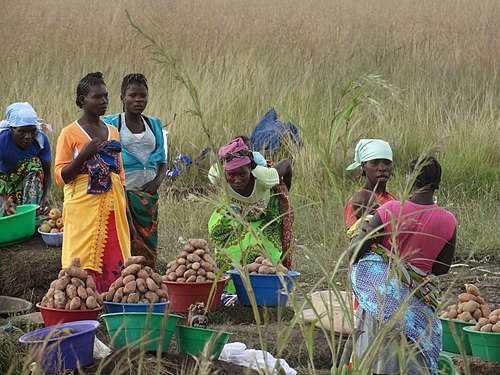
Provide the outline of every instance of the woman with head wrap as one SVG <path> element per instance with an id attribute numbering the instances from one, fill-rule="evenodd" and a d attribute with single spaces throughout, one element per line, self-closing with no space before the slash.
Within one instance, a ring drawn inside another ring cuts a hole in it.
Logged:
<path id="1" fill-rule="evenodd" d="M 434 191 L 438 189 L 441 177 L 441 166 L 435 158 L 418 158 L 409 164 L 409 180 L 413 182 L 409 198 L 403 202 L 391 201 L 381 206 L 351 248 L 354 261 L 351 273 L 352 288 L 359 305 L 356 312 L 358 333 L 354 351 L 360 359 L 377 342 L 378 350 L 374 360 L 366 364 L 373 367 L 373 373 L 437 374 L 442 332 L 441 325 L 435 310 L 439 303 L 440 293 L 435 276 L 448 273 L 455 251 L 457 221 L 452 213 L 436 205 L 433 200 Z M 389 323 L 393 329 L 383 329 Z"/>
<path id="2" fill-rule="evenodd" d="M 122 155 L 125 174 L 127 198 L 137 236 L 132 243 L 131 251 L 132 255 L 144 255 L 149 266 L 154 267 L 158 252 L 158 189 L 165 177 L 167 169 L 162 121 L 158 118 L 147 116 L 143 114 L 148 102 L 148 86 L 146 78 L 141 74 L 127 74 L 122 81 L 120 97 L 123 105 L 124 113 L 105 116 L 103 121 L 117 128 L 119 132 L 122 145 Z"/>
<path id="3" fill-rule="evenodd" d="M 125 191 L 125 179 L 122 162 L 120 138 L 116 128 L 101 121 L 100 117 L 105 114 L 108 103 L 108 93 L 101 72 L 87 74 L 77 85 L 76 105 L 84 111 L 78 120 L 67 126 L 61 131 L 57 144 L 56 160 L 54 169 L 57 183 L 64 187 L 64 205 L 63 216 L 65 233 L 62 248 L 62 268 L 69 266 L 73 258 L 80 258 L 81 264 L 88 274 L 92 276 L 99 292 L 107 291 L 112 282 L 119 277 L 124 264 L 124 260 L 130 256 L 129 214 L 127 209 Z"/>
<path id="4" fill-rule="evenodd" d="M 222 177 L 218 172 L 217 165 L 213 166 L 209 173 L 209 178 L 213 184 L 223 183 L 227 188 L 228 203 L 214 212 L 208 223 L 210 239 L 217 245 L 216 253 L 219 263 L 224 263 L 227 268 L 232 268 L 231 264 L 238 263 L 252 263 L 256 257 L 261 255 L 278 263 L 287 252 L 284 246 L 288 246 L 291 240 L 291 223 L 293 219 L 290 210 L 283 212 L 283 207 L 280 207 L 280 196 L 291 188 L 292 170 L 290 161 L 285 159 L 277 163 L 271 168 L 256 165 L 252 158 L 252 154 L 241 138 L 236 138 L 220 148 L 218 154 L 223 170 Z M 283 190 L 278 194 L 274 193 L 273 188 L 280 185 L 283 180 Z"/>
<path id="5" fill-rule="evenodd" d="M 51 173 L 51 166 L 52 156 L 48 137 L 42 132 L 35 110 L 28 102 L 14 103 L 8 106 L 6 112 L 6 119 L 0 123 L 0 201 L 3 215 L 7 215 L 15 212 L 16 205 L 33 203 L 40 206 L 39 212 L 46 214 L 50 211 L 49 195 L 52 178 Z"/>
<path id="6" fill-rule="evenodd" d="M 390 145 L 385 141 L 377 139 L 361 139 L 357 144 L 355 150 L 355 162 L 348 166 L 347 170 L 353 170 L 359 167 L 362 167 L 362 176 L 366 178 L 363 187 L 359 190 L 366 190 L 374 192 L 379 204 L 383 204 L 396 199 L 391 193 L 386 190 L 386 186 L 392 172 L 392 151 Z M 350 228 L 357 220 L 352 204 L 352 197 L 345 206 L 345 217 L 347 228 Z"/>

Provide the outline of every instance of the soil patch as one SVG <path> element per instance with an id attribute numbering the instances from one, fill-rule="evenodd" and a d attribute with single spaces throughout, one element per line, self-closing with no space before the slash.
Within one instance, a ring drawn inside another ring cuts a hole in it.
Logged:
<path id="1" fill-rule="evenodd" d="M 250 348 L 266 350 L 276 357 L 284 359 L 301 374 L 308 374 L 308 354 L 303 334 L 298 326 L 290 332 L 285 345 L 277 340 L 284 337 L 288 325 L 294 314 L 290 308 L 259 308 L 262 326 L 256 327 L 252 308 L 239 305 L 232 307 L 222 307 L 219 311 L 209 314 L 211 328 L 232 332 L 229 342 L 243 342 Z M 5 248 L 0 248 L 2 259 L 0 266 L 0 294 L 26 299 L 35 304 L 40 301 L 48 289 L 50 282 L 56 278 L 61 266 L 61 248 L 48 247 L 38 235 L 25 242 Z M 500 307 L 500 295 L 498 287 L 500 283 L 500 258 L 489 257 L 481 259 L 457 260 L 449 273 L 441 278 L 441 287 L 450 301 L 455 301 L 457 295 L 463 291 L 465 283 L 473 283 L 479 288 L 483 297 L 492 309 Z M 318 328 L 309 331 L 309 339 L 314 345 L 314 364 L 318 374 L 328 374 L 334 360 L 330 352 L 328 340 Z M 135 374 L 138 370 L 138 360 L 129 355 L 125 361 L 122 356 L 112 356 L 104 362 L 85 368 L 85 374 L 115 374 L 118 367 L 123 374 Z M 190 373 L 199 363 L 194 357 L 169 352 L 161 357 L 162 374 Z M 211 361 L 210 373 L 219 374 L 252 374 L 250 369 L 221 361 Z M 472 374 L 487 375 L 500 373 L 500 364 L 494 364 L 475 358 L 469 358 L 469 365 Z M 156 373 L 158 358 L 153 354 L 148 354 L 143 359 L 144 367 L 142 374 Z M 463 360 L 459 357 L 453 358 L 459 372 L 464 366 Z M 107 339 L 105 332 L 100 332 L 99 336 L 103 342 Z M 333 335 L 329 339 L 342 340 L 346 339 Z M 263 346 L 259 335 L 259 328 L 264 341 Z M 341 353 L 337 353 L 338 359 Z"/>

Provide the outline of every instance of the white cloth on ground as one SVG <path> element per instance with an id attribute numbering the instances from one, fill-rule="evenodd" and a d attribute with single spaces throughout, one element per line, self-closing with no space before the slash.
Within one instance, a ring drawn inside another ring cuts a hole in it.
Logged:
<path id="1" fill-rule="evenodd" d="M 270 353 L 266 351 L 252 349 L 248 349 L 244 343 L 238 342 L 230 343 L 225 345 L 219 358 L 221 360 L 235 364 L 252 368 L 267 375 L 276 375 L 280 374 L 279 369 L 281 368 L 286 375 L 296 375 L 297 371 L 290 367 L 284 359 L 275 359 Z"/>

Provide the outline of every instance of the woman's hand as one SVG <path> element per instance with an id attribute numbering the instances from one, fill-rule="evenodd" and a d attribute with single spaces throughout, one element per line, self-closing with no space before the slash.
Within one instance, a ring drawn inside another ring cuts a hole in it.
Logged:
<path id="1" fill-rule="evenodd" d="M 85 160 L 86 160 L 98 153 L 103 147 L 103 141 L 99 138 L 98 137 L 93 139 L 89 142 L 85 144 L 80 153 L 80 157 Z"/>
<path id="2" fill-rule="evenodd" d="M 148 182 L 141 187 L 140 190 L 151 195 L 154 195 L 157 191 L 160 186 L 161 182 L 159 182 L 155 179 L 151 180 L 153 181 Z"/>
<path id="3" fill-rule="evenodd" d="M 48 198 L 44 197 L 46 198 L 42 198 L 39 205 L 38 214 L 47 215 L 51 209 L 51 205 L 48 199 Z"/>
<path id="4" fill-rule="evenodd" d="M 3 216 L 6 216 L 11 215 L 16 213 L 16 204 L 7 200 L 3 198 L 2 197 L 3 200 L 1 204 L 1 207 Z"/>

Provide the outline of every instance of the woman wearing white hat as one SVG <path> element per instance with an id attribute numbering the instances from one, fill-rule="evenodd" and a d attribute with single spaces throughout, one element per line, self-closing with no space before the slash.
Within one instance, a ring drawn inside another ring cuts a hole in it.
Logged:
<path id="1" fill-rule="evenodd" d="M 396 199 L 391 193 L 386 190 L 386 186 L 392 172 L 392 160 L 393 156 L 391 148 L 388 142 L 377 139 L 361 139 L 356 146 L 355 151 L 355 162 L 348 166 L 347 170 L 353 170 L 359 167 L 362 167 L 362 174 L 365 178 L 365 182 L 360 190 L 364 190 L 373 191 L 380 205 Z M 350 228 L 357 220 L 352 204 L 352 197 L 345 206 L 345 216 L 347 228 Z"/>
<path id="2" fill-rule="evenodd" d="M 0 123 L 0 202 L 3 215 L 11 214 L 16 212 L 16 206 L 22 204 L 40 204 L 39 212 L 46 214 L 50 211 L 49 194 L 52 180 L 51 173 L 51 166 L 52 156 L 48 137 L 43 133 L 35 111 L 28 102 L 14 103 L 8 106 L 6 112 L 6 119 Z"/>

